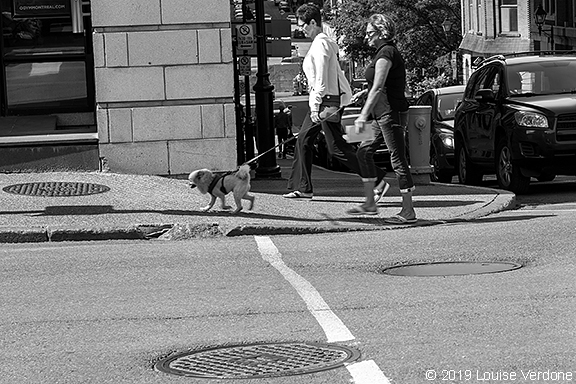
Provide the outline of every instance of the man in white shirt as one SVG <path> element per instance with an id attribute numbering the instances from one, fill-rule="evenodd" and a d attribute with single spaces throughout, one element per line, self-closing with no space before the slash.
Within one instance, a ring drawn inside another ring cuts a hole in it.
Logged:
<path id="1" fill-rule="evenodd" d="M 339 49 L 336 41 L 325 33 L 322 25 L 320 9 L 314 4 L 303 4 L 296 12 L 299 26 L 306 36 L 312 38 L 313 41 L 303 62 L 303 69 L 307 77 L 309 89 L 309 112 L 306 116 L 299 131 L 295 149 L 291 173 L 288 182 L 288 189 L 292 191 L 282 196 L 286 198 L 296 198 L 311 199 L 313 195 L 313 188 L 311 179 L 313 144 L 321 129 L 324 133 L 329 154 L 355 172 L 359 173 L 359 166 L 356 154 L 356 149 L 343 138 L 342 128 L 340 119 L 343 107 L 349 103 L 352 96 L 350 86 L 339 65 L 338 56 Z M 321 117 L 322 112 L 328 104 L 339 105 L 340 109 Z"/>

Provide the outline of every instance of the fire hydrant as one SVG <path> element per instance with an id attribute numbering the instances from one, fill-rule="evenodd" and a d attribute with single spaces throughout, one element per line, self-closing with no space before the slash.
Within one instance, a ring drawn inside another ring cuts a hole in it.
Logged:
<path id="1" fill-rule="evenodd" d="M 409 106 L 407 126 L 408 136 L 410 170 L 415 184 L 430 184 L 430 175 L 433 171 L 430 162 L 430 142 L 431 116 L 432 106 Z"/>

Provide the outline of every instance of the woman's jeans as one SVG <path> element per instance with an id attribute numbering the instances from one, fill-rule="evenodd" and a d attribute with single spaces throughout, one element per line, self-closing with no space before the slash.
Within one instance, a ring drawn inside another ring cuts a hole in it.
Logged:
<path id="1" fill-rule="evenodd" d="M 343 138 L 342 127 L 340 122 L 323 122 L 320 124 L 313 123 L 308 112 L 303 122 L 296 141 L 294 152 L 294 159 L 290 176 L 288 180 L 288 190 L 296 190 L 306 193 L 313 193 L 313 188 L 311 178 L 312 163 L 314 148 L 314 141 L 322 129 L 326 140 L 328 153 L 335 159 L 346 166 L 354 172 L 361 175 L 356 150 L 356 148 L 349 143 Z M 381 168 L 377 175 L 377 182 L 385 177 L 385 173 Z"/>
<path id="2" fill-rule="evenodd" d="M 377 171 L 378 167 L 375 166 L 373 159 L 374 154 L 384 141 L 390 153 L 391 164 L 397 178 L 401 192 L 406 192 L 414 186 L 406 155 L 405 130 L 408 112 L 393 112 L 385 114 L 373 121 L 372 126 L 374 130 L 374 140 L 362 142 L 357 153 L 359 163 L 362 177 L 367 178 L 373 178 L 377 176 Z"/>

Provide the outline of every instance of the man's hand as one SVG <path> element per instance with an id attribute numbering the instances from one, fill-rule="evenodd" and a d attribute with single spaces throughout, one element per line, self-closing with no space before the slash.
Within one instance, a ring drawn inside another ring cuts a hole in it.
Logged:
<path id="1" fill-rule="evenodd" d="M 310 117 L 313 123 L 320 123 L 321 120 L 319 116 L 319 112 L 317 111 L 313 111 L 310 113 Z"/>

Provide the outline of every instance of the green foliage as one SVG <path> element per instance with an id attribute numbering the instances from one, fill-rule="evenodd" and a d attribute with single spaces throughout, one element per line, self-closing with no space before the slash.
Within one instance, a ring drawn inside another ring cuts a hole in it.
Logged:
<path id="1" fill-rule="evenodd" d="M 461 40 L 460 0 L 343 0 L 338 10 L 331 10 L 330 16 L 332 24 L 343 38 L 342 45 L 345 51 L 351 59 L 362 67 L 373 53 L 373 49 L 364 44 L 364 34 L 366 27 L 366 20 L 374 13 L 390 14 L 395 18 L 397 30 L 397 45 L 405 60 L 407 69 L 418 81 L 428 77 L 440 76 L 442 69 L 437 63 L 438 58 L 444 56 L 453 50 L 457 50 Z M 441 26 L 445 20 L 452 21 L 452 30 L 446 34 Z"/>
<path id="2" fill-rule="evenodd" d="M 443 73 L 436 77 L 421 78 L 412 74 L 408 75 L 407 82 L 407 86 L 411 93 L 411 97 L 417 97 L 427 90 L 434 88 L 447 87 L 445 86 L 457 85 L 457 82 L 450 77 Z"/>

